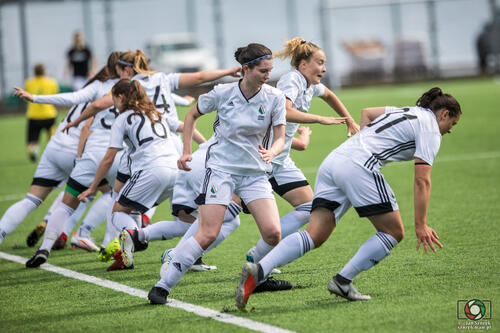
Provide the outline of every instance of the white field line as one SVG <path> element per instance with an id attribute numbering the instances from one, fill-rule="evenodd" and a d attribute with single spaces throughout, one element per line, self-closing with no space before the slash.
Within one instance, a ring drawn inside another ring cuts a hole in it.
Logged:
<path id="1" fill-rule="evenodd" d="M 445 156 L 441 158 L 439 157 L 435 160 L 434 164 L 444 163 L 449 162 L 453 162 L 471 160 L 489 159 L 500 158 L 500 151 L 495 151 L 491 152 L 484 152 L 472 154 L 466 154 Z M 308 167 L 300 169 L 307 174 L 312 174 L 318 171 L 319 165 L 316 167 Z M 401 163 L 392 163 L 386 164 L 386 167 L 401 165 Z M 412 162 L 409 161 L 405 163 Z"/>
<path id="2" fill-rule="evenodd" d="M 210 318 L 214 320 L 246 328 L 257 332 L 280 333 L 293 333 L 293 331 L 289 331 L 281 328 L 266 324 L 220 312 L 207 308 L 169 298 L 166 306 L 168 306 L 181 309 L 199 316 Z M 147 296 L 148 292 L 143 290 L 133 288 L 122 284 L 88 275 L 48 264 L 44 264 L 39 267 L 41 269 L 65 276 L 66 277 L 75 279 L 90 283 L 141 298 L 147 300 Z M 24 265 L 28 259 L 2 252 L 0 252 L 0 258 L 19 263 Z"/>
<path id="3" fill-rule="evenodd" d="M 15 201 L 24 198 L 26 195 L 26 193 L 22 193 L 18 194 L 14 194 L 4 195 L 0 196 L 0 202 L 9 201 Z"/>

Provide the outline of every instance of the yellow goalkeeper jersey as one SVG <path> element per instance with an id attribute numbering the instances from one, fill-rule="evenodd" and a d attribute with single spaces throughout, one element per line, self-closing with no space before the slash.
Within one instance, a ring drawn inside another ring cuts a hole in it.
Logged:
<path id="1" fill-rule="evenodd" d="M 59 92 L 59 88 L 57 83 L 55 79 L 47 77 L 42 76 L 30 78 L 25 81 L 25 90 L 30 93 L 34 95 L 42 95 L 55 94 Z M 57 114 L 57 110 L 53 105 L 47 104 L 28 103 L 27 118 L 32 119 L 46 119 L 55 118 Z"/>

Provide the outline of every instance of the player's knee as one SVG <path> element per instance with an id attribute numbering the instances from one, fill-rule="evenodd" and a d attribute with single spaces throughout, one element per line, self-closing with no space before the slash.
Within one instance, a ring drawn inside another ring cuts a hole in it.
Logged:
<path id="1" fill-rule="evenodd" d="M 271 230 L 264 235 L 263 234 L 263 239 L 267 244 L 276 246 L 280 241 L 281 239 L 281 232 L 279 228 L 277 228 L 272 230 Z"/>
<path id="2" fill-rule="evenodd" d="M 399 243 L 403 240 L 404 236 L 404 230 L 402 226 L 401 227 L 395 228 L 389 232 L 388 233 Z"/>

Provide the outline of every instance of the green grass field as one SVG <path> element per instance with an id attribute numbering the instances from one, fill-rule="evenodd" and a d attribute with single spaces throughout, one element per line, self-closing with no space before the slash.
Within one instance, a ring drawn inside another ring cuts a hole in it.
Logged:
<path id="1" fill-rule="evenodd" d="M 358 121 L 362 107 L 388 105 L 411 106 L 424 91 L 435 85 L 454 95 L 462 104 L 463 116 L 451 135 L 445 135 L 432 174 L 432 192 L 427 223 L 436 230 L 444 246 L 437 254 L 425 254 L 422 249 L 417 253 L 413 221 L 413 163 L 395 163 L 382 170 L 397 197 L 406 231 L 405 238 L 382 263 L 359 275 L 354 282 L 359 290 L 372 296 L 372 301 L 351 303 L 329 295 L 326 286 L 331 276 L 339 271 L 363 242 L 374 234 L 374 229 L 366 219 L 360 219 L 352 209 L 346 214 L 329 240 L 320 248 L 282 268 L 283 274 L 276 278 L 290 280 L 296 286 L 292 291 L 251 295 L 249 306 L 255 309 L 248 313 L 239 313 L 234 304 L 234 293 L 246 252 L 259 238 L 258 230 L 251 216 L 241 214 L 241 226 L 220 246 L 205 256 L 204 261 L 219 268 L 215 272 L 187 273 L 170 295 L 175 299 L 297 332 L 386 332 L 457 332 L 457 301 L 474 299 L 491 300 L 493 310 L 500 304 L 500 192 L 500 135 L 497 128 L 500 123 L 500 82 L 485 79 L 349 89 L 339 91 L 338 95 Z M 249 331 L 244 328 L 201 317 L 181 310 L 162 306 L 152 307 L 143 299 L 38 269 L 27 270 L 22 264 L 0 259 L 0 332 L 46 332 L 117 331 L 224 332 Z M 174 247 L 178 239 L 168 241 L 150 243 L 149 250 L 135 254 L 135 270 L 106 272 L 107 264 L 97 262 L 97 255 L 69 248 L 51 253 L 48 263 L 148 291 L 159 278 L 160 256 L 164 249 Z M 27 191 L 36 166 L 28 162 L 24 149 L 25 118 L 17 116 L 0 118 L 0 210 L 1 214 Z M 311 125 L 313 132 L 308 150 L 291 154 L 313 185 L 317 169 L 325 156 L 345 139 L 345 128 Z M 46 202 L 30 215 L 0 246 L 0 251 L 28 258 L 34 254 L 35 249 L 26 247 L 25 238 L 44 215 L 54 197 L 54 192 Z M 171 219 L 168 204 L 164 203 L 157 211 L 154 221 Z M 211 134 L 211 119 L 201 118 L 198 126 L 207 137 Z M 329 114 L 329 110 L 320 99 L 314 101 L 311 112 Z M 498 330 L 500 314 L 494 310 L 490 322 L 492 330 Z M 93 234 L 96 243 L 101 243 L 105 230 L 104 223 Z M 278 198 L 281 216 L 292 210 L 287 203 Z"/>

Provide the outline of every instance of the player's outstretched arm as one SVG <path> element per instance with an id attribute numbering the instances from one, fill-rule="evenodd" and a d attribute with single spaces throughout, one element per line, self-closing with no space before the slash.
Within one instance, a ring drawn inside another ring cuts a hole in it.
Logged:
<path id="1" fill-rule="evenodd" d="M 87 120 L 82 128 L 80 133 L 77 151 L 77 157 L 79 158 L 82 156 L 86 141 L 92 132 L 90 129 L 90 127 L 94 118 L 92 117 Z"/>
<path id="2" fill-rule="evenodd" d="M 72 127 L 76 127 L 83 121 L 112 106 L 113 102 L 111 95 L 112 94 L 108 94 L 95 101 L 82 111 L 79 117 L 73 121 L 67 124 L 61 131 L 66 132 Z"/>
<path id="3" fill-rule="evenodd" d="M 346 118 L 346 122 L 348 131 L 348 135 L 352 135 L 357 133 L 360 129 L 360 127 L 354 120 L 340 99 L 329 89 L 325 87 L 325 92 L 323 96 L 320 96 L 330 107 L 336 111 L 339 116 Z"/>
<path id="4" fill-rule="evenodd" d="M 207 82 L 213 81 L 221 78 L 225 76 L 240 77 L 241 66 L 237 66 L 227 69 L 208 70 L 192 73 L 181 73 L 179 80 L 179 88 L 198 85 Z"/>
<path id="5" fill-rule="evenodd" d="M 431 173 L 432 167 L 424 161 L 416 157 L 415 161 L 414 194 L 414 201 L 415 229 L 417 237 L 417 251 L 422 243 L 427 254 L 429 246 L 433 252 L 437 252 L 433 242 L 441 248 L 444 246 L 439 242 L 439 238 L 437 234 L 432 228 L 428 227 L 426 221 L 427 211 L 431 190 Z"/>
<path id="6" fill-rule="evenodd" d="M 15 91 L 14 94 L 14 96 L 22 99 L 27 102 L 33 102 L 33 95 L 28 92 L 25 90 L 16 86 L 13 87 Z"/>
<path id="7" fill-rule="evenodd" d="M 198 110 L 198 104 L 195 104 L 186 115 L 184 123 L 184 129 L 183 127 L 184 137 L 183 150 L 183 154 L 180 158 L 177 163 L 179 169 L 187 171 L 191 170 L 187 163 L 192 160 L 191 151 L 192 153 L 192 143 L 193 133 L 195 129 L 196 121 L 202 114 Z"/>
<path id="8" fill-rule="evenodd" d="M 325 117 L 323 116 L 310 113 L 302 112 L 294 108 L 293 107 L 293 103 L 290 99 L 286 99 L 286 105 L 285 103 L 286 111 L 286 121 L 294 123 L 318 123 L 326 125 L 341 124 L 346 122 L 346 118 Z"/>
<path id="9" fill-rule="evenodd" d="M 262 145 L 259 144 L 258 151 L 261 155 L 261 157 L 267 164 L 271 162 L 274 157 L 281 153 L 284 147 L 285 127 L 284 123 L 279 125 L 273 126 L 273 137 L 274 139 L 273 143 L 269 149 L 265 149 Z"/>

